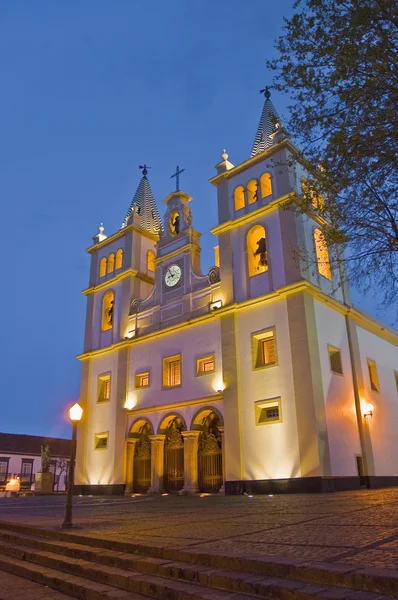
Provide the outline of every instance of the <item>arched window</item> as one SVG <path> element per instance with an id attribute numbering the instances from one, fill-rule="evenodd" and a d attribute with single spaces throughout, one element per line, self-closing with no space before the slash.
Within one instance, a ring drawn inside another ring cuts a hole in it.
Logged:
<path id="1" fill-rule="evenodd" d="M 317 209 L 321 209 L 324 205 L 324 199 L 320 193 L 316 191 L 306 179 L 302 177 L 301 181 L 302 193 L 306 200 L 310 200 L 313 207 Z"/>
<path id="2" fill-rule="evenodd" d="M 316 256 L 318 267 L 318 272 L 323 276 L 329 280 L 333 279 L 332 278 L 329 257 L 329 253 L 324 235 L 321 230 L 315 228 L 314 233 L 314 240 L 315 244 Z"/>
<path id="3" fill-rule="evenodd" d="M 234 203 L 235 211 L 237 211 L 245 207 L 245 203 L 244 190 L 243 186 L 238 186 L 234 191 Z"/>
<path id="4" fill-rule="evenodd" d="M 177 210 L 175 210 L 170 214 L 169 221 L 169 227 L 171 235 L 178 235 L 180 232 L 180 218 L 179 214 Z"/>
<path id="5" fill-rule="evenodd" d="M 266 198 L 267 196 L 272 195 L 272 184 L 271 177 L 270 173 L 266 172 L 262 174 L 260 179 L 261 195 L 262 198 Z"/>
<path id="6" fill-rule="evenodd" d="M 115 267 L 115 257 L 114 253 L 111 253 L 108 257 L 108 268 L 107 270 L 108 274 L 113 272 Z"/>
<path id="7" fill-rule="evenodd" d="M 154 272 L 155 270 L 155 260 L 156 256 L 154 251 L 153 250 L 149 250 L 147 254 L 147 271 L 150 272 Z"/>
<path id="8" fill-rule="evenodd" d="M 250 229 L 247 235 L 247 253 L 248 271 L 249 277 L 251 277 L 268 270 L 267 244 L 266 243 L 266 232 L 264 227 L 260 225 L 256 225 Z"/>
<path id="9" fill-rule="evenodd" d="M 252 204 L 258 200 L 258 184 L 256 180 L 250 180 L 247 185 L 248 203 L 248 204 Z"/>
<path id="10" fill-rule="evenodd" d="M 107 291 L 103 297 L 102 304 L 101 327 L 102 331 L 110 330 L 113 326 L 114 308 L 114 291 Z"/>
<path id="11" fill-rule="evenodd" d="M 123 262 L 123 249 L 119 248 L 116 253 L 115 264 L 115 269 L 117 270 L 122 268 Z"/>
<path id="12" fill-rule="evenodd" d="M 103 257 L 100 262 L 99 271 L 99 275 L 101 278 L 105 276 L 106 274 L 107 265 L 107 261 L 106 257 Z"/>

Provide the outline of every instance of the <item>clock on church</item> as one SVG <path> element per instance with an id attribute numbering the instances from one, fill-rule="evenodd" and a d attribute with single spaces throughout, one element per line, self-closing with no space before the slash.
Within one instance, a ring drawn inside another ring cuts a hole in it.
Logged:
<path id="1" fill-rule="evenodd" d="M 174 287 L 180 280 L 182 275 L 182 271 L 180 266 L 175 264 L 167 268 L 164 279 L 165 283 L 168 287 Z"/>

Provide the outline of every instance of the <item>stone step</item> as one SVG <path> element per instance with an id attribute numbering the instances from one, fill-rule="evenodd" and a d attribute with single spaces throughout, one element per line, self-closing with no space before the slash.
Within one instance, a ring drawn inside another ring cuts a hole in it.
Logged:
<path id="1" fill-rule="evenodd" d="M 68 557 L 73 561 L 84 561 L 98 564 L 108 567 L 114 567 L 125 572 L 134 572 L 143 575 L 158 576 L 183 582 L 196 584 L 217 590 L 223 590 L 234 593 L 245 594 L 262 597 L 271 597 L 283 600 L 300 599 L 307 600 L 315 595 L 321 598 L 353 598 L 358 595 L 358 590 L 332 586 L 326 582 L 319 584 L 314 584 L 306 580 L 293 580 L 288 578 L 270 577 L 248 571 L 217 568 L 205 565 L 199 565 L 181 561 L 175 561 L 113 550 L 106 550 L 82 544 L 57 540 L 17 533 L 10 531 L 0 530 L 0 552 L 7 552 L 7 544 L 34 548 L 44 555 L 51 553 Z M 361 598 L 371 600 L 377 596 L 361 591 Z"/>
<path id="2" fill-rule="evenodd" d="M 63 573 L 51 568 L 44 568 L 36 564 L 27 563 L 26 560 L 22 560 L 0 554 L 0 569 L 7 572 L 24 578 L 62 593 L 69 597 L 84 600 L 149 600 L 143 596 L 135 593 L 131 593 L 116 589 L 110 586 L 88 581 L 80 577 Z M 47 596 L 43 590 L 43 595 L 36 597 L 46 598 Z"/>
<path id="3" fill-rule="evenodd" d="M 184 581 L 169 579 L 160 576 L 138 573 L 133 571 L 91 562 L 77 558 L 67 557 L 51 552 L 25 546 L 8 543 L 0 542 L 0 554 L 6 555 L 7 559 L 11 558 L 41 567 L 45 570 L 49 569 L 58 573 L 66 573 L 97 584 L 108 586 L 110 589 L 127 592 L 142 596 L 147 596 L 161 600 L 238 600 L 243 598 L 247 600 L 254 600 L 254 596 L 230 593 L 226 591 L 206 587 Z"/>

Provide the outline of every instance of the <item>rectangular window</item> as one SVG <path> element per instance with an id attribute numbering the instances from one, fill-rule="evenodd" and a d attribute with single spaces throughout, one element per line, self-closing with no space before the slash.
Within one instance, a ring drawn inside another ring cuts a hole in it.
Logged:
<path id="1" fill-rule="evenodd" d="M 33 459 L 22 459 L 21 468 L 21 483 L 30 483 L 32 478 L 33 464 Z"/>
<path id="2" fill-rule="evenodd" d="M 97 402 L 104 402 L 110 400 L 111 386 L 111 377 L 112 376 L 109 374 L 98 376 L 97 397 Z"/>
<path id="3" fill-rule="evenodd" d="M 95 449 L 107 449 L 108 447 L 108 432 L 103 432 L 105 433 L 99 433 L 95 434 L 94 445 Z"/>
<path id="4" fill-rule="evenodd" d="M 210 373 L 213 373 L 215 370 L 215 362 L 214 355 L 211 355 L 197 360 L 197 375 L 202 375 Z"/>
<path id="5" fill-rule="evenodd" d="M 136 374 L 135 379 L 135 387 L 137 388 L 141 388 L 148 387 L 149 385 L 149 372 L 145 372 L 145 373 Z"/>
<path id="6" fill-rule="evenodd" d="M 330 367 L 332 372 L 338 374 L 343 374 L 341 356 L 340 350 L 334 347 L 330 346 L 328 346 L 328 350 L 330 363 Z"/>
<path id="7" fill-rule="evenodd" d="M 168 357 L 163 359 L 163 387 L 175 387 L 181 385 L 181 355 L 179 354 L 174 356 Z"/>
<path id="8" fill-rule="evenodd" d="M 263 400 L 255 402 L 255 421 L 257 426 L 262 425 L 273 424 L 282 422 L 281 398 L 271 398 L 273 399 Z"/>
<path id="9" fill-rule="evenodd" d="M 5 459 L 0 459 L 0 484 L 4 484 L 6 481 L 7 476 L 8 472 L 9 459 L 7 458 L 3 458 Z"/>
<path id="10" fill-rule="evenodd" d="M 252 334 L 252 355 L 253 369 L 276 366 L 277 364 L 277 357 L 275 333 L 275 328 L 273 327 L 263 331 Z"/>
<path id="11" fill-rule="evenodd" d="M 378 392 L 379 390 L 379 384 L 377 370 L 375 361 L 368 359 L 367 361 L 369 373 L 371 389 Z"/>

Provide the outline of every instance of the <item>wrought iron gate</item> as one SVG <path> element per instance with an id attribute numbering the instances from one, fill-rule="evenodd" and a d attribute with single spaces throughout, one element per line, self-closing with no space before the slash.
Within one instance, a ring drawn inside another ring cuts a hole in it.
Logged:
<path id="1" fill-rule="evenodd" d="M 178 422 L 174 419 L 170 424 L 166 432 L 165 449 L 165 461 L 164 484 L 166 492 L 174 493 L 182 489 L 184 485 L 184 444 Z"/>
<path id="2" fill-rule="evenodd" d="M 199 458 L 199 487 L 201 492 L 214 493 L 219 491 L 223 484 L 222 473 L 222 455 L 221 442 L 217 440 L 216 436 L 212 433 L 207 434 L 203 433 L 200 440 L 198 460 Z"/>
<path id="3" fill-rule="evenodd" d="M 133 485 L 134 491 L 143 493 L 149 490 L 151 483 L 151 447 L 149 437 L 149 431 L 146 425 L 140 430 L 140 437 L 135 447 L 134 462 L 134 470 Z"/>

